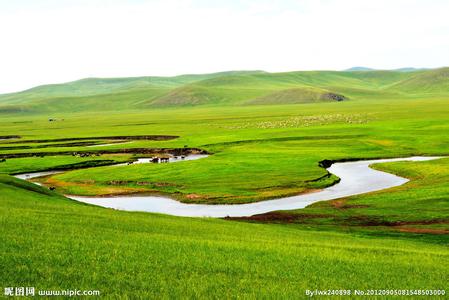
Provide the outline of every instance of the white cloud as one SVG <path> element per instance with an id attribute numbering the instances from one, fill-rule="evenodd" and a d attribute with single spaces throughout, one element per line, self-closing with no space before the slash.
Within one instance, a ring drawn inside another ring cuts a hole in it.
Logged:
<path id="1" fill-rule="evenodd" d="M 31 1 L 23 0 L 4 2 L 0 1 L 0 92 L 14 91 L 45 83 L 62 82 L 92 76 L 114 77 L 148 75 L 172 75 L 186 73 L 198 73 L 240 69 L 263 69 L 269 71 L 305 70 L 316 69 L 341 69 L 357 65 L 381 68 L 393 68 L 406 66 L 435 67 L 448 64 L 449 42 L 449 22 L 446 15 L 449 10 L 449 1 L 401 0 L 359 1 L 355 0 L 289 1 L 237 1 L 217 2 L 180 0 L 158 1 L 50 1 Z"/>

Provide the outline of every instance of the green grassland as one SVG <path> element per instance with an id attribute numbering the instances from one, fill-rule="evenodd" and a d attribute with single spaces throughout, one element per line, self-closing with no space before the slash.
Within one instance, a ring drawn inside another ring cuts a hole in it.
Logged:
<path id="1" fill-rule="evenodd" d="M 303 298 L 305 289 L 326 288 L 447 288 L 449 220 L 449 160 L 381 164 L 374 167 L 412 179 L 409 183 L 389 190 L 314 204 L 304 209 L 233 220 L 181 218 L 153 214 L 124 212 L 90 206 L 65 199 L 61 193 L 95 195 L 140 192 L 165 194 L 185 202 L 208 203 L 245 203 L 303 193 L 329 186 L 337 180 L 317 164 L 321 160 L 361 159 L 434 155 L 447 156 L 449 152 L 449 111 L 448 68 L 410 72 L 388 71 L 267 73 L 259 71 L 180 76 L 171 78 L 153 77 L 122 79 L 89 79 L 62 85 L 40 87 L 16 94 L 0 95 L 0 136 L 18 135 L 22 138 L 0 140 L 0 161 L 1 245 L 1 285 L 99 289 L 106 295 L 137 297 L 190 297 Z M 99 166 L 127 161 L 159 151 L 192 148 L 206 150 L 211 156 L 198 160 L 167 164 L 148 164 L 120 166 Z M 57 188 L 55 192 L 13 178 L 9 175 L 24 172 L 88 166 L 39 180 Z M 178 136 L 170 140 L 118 139 L 113 137 L 146 135 Z M 321 96 L 330 93 L 345 96 L 342 102 Z M 90 153 L 85 158 L 71 153 Z M 102 143 L 115 145 L 91 147 Z"/>
<path id="2" fill-rule="evenodd" d="M 183 218 L 141 213 L 129 213 L 94 207 L 67 200 L 47 190 L 0 175 L 2 237 L 0 262 L 2 266 L 1 284 L 5 286 L 34 286 L 38 289 L 99 289 L 105 297 L 117 296 L 135 298 L 261 298 L 305 298 L 305 289 L 405 289 L 440 289 L 446 287 L 449 256 L 447 248 L 440 245 L 425 244 L 418 241 L 404 241 L 392 239 L 376 239 L 307 230 L 300 230 L 286 226 L 249 224 L 219 220 Z"/>
<path id="3" fill-rule="evenodd" d="M 174 165 L 142 165 L 115 167 L 112 173 L 110 167 L 81 170 L 58 175 L 52 178 L 57 181 L 71 183 L 64 192 L 88 195 L 99 192 L 98 186 L 110 192 L 109 182 L 116 180 L 128 181 L 127 187 L 135 187 L 138 182 L 144 181 L 156 184 L 148 187 L 149 191 L 172 194 L 181 200 L 211 203 L 242 203 L 295 194 L 311 189 L 320 188 L 331 184 L 333 180 L 311 181 L 326 174 L 325 170 L 318 166 L 318 162 L 325 159 L 368 158 L 397 157 L 415 155 L 447 155 L 449 144 L 447 117 L 448 112 L 447 99 L 410 99 L 406 101 L 349 101 L 300 105 L 259 106 L 160 109 L 143 112 L 116 113 L 99 116 L 69 114 L 63 115 L 64 121 L 52 122 L 36 116 L 19 117 L 33 123 L 8 123 L 3 133 L 12 132 L 28 139 L 43 138 L 47 139 L 64 137 L 153 134 L 176 135 L 181 137 L 167 141 L 134 141 L 128 144 L 94 148 L 80 147 L 52 147 L 29 149 L 3 150 L 4 154 L 36 152 L 54 153 L 71 151 L 118 150 L 122 148 L 181 148 L 186 145 L 206 150 L 214 155 L 202 160 L 185 162 Z M 95 192 L 89 191 L 88 180 Z M 32 131 L 27 130 L 32 124 L 36 129 Z M 200 197 L 188 198 L 191 193 Z M 77 182 L 83 183 L 82 187 L 76 187 Z M 7 130 L 10 125 L 14 130 Z M 39 158 L 44 161 L 49 158 Z"/>
<path id="4" fill-rule="evenodd" d="M 91 157 L 84 158 L 78 157 L 57 155 L 50 158 L 44 158 L 28 157 L 12 159 L 9 159 L 2 163 L 1 168 L 1 173 L 13 174 L 17 174 L 29 172 L 34 172 L 50 170 L 68 170 L 76 168 L 100 166 L 106 164 L 114 164 L 131 160 L 132 155 L 102 155 L 101 158 Z"/>

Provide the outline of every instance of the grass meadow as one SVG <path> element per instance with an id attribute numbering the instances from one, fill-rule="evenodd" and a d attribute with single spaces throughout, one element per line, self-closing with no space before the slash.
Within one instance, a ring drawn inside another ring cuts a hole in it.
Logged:
<path id="1" fill-rule="evenodd" d="M 109 298 L 304 298 L 306 289 L 446 289 L 449 272 L 449 158 L 423 162 L 399 162 L 376 165 L 373 167 L 411 179 L 406 185 L 369 194 L 316 203 L 302 210 L 275 212 L 248 218 L 229 219 L 185 218 L 146 213 L 117 211 L 79 203 L 65 198 L 63 194 L 98 195 L 138 192 L 164 194 L 184 202 L 207 203 L 246 203 L 309 192 L 334 184 L 338 179 L 319 166 L 321 159 L 337 160 L 404 157 L 418 155 L 445 156 L 449 154 L 449 108 L 445 82 L 431 85 L 438 78 L 420 70 L 416 76 L 398 72 L 314 72 L 271 74 L 255 72 L 197 77 L 128 79 L 122 82 L 95 81 L 99 94 L 93 93 L 90 80 L 63 86 L 45 87 L 17 95 L 1 96 L 5 104 L 0 109 L 0 150 L 0 162 L 1 286 L 32 286 L 45 289 L 96 289 Z M 104 165 L 129 161 L 142 156 L 141 150 L 193 149 L 205 150 L 211 155 L 203 159 L 172 164 Z M 302 103 L 303 96 L 294 95 L 306 88 L 308 94 L 312 83 L 319 93 L 332 92 L 345 95 L 346 101 Z M 55 187 L 55 191 L 13 178 L 14 173 L 62 169 L 67 172 L 40 179 L 41 183 Z M 168 140 L 126 140 L 115 145 L 97 146 L 121 141 L 107 136 L 171 135 L 179 137 Z M 264 103 L 273 97 L 279 102 L 287 96 L 298 100 L 297 104 Z M 75 90 L 81 96 L 70 99 Z M 22 138 L 5 139 L 13 134 Z M 74 154 L 88 152 L 86 157 Z M 86 138 L 81 144 L 76 138 Z"/>
<path id="2" fill-rule="evenodd" d="M 446 246 L 412 239 L 376 238 L 295 228 L 291 226 L 258 224 L 208 219 L 180 218 L 154 214 L 122 212 L 80 204 L 66 199 L 43 188 L 1 177 L 1 216 L 3 241 L 0 245 L 2 270 L 1 283 L 6 286 L 32 286 L 43 289 L 96 289 L 107 297 L 158 298 L 305 298 L 305 289 L 443 289 L 447 284 L 449 253 Z"/>

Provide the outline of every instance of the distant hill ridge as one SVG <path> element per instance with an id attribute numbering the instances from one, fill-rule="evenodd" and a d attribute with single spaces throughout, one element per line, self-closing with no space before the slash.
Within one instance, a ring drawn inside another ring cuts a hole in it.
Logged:
<path id="1" fill-rule="evenodd" d="M 156 107 L 214 105 L 264 105 L 355 101 L 396 97 L 407 97 L 408 95 L 449 96 L 449 68 L 432 69 L 426 70 L 407 68 L 392 71 L 386 70 L 372 70 L 362 67 L 356 67 L 346 71 L 305 71 L 274 73 L 259 71 L 235 71 L 206 74 L 193 74 L 170 77 L 161 77 L 155 76 L 124 78 L 88 78 L 66 83 L 39 86 L 22 92 L 0 95 L 0 113 L 76 112 L 85 111 L 107 111 L 131 109 L 149 109 Z"/>
<path id="2" fill-rule="evenodd" d="M 426 70 L 430 70 L 426 68 L 425 68 L 403 67 L 405 68 L 392 69 L 388 71 L 392 71 L 407 72 L 412 72 Z M 355 66 L 357 67 L 352 67 L 348 69 L 344 70 L 345 71 L 371 71 L 382 70 L 380 69 L 376 69 L 367 67 L 359 66 Z"/>

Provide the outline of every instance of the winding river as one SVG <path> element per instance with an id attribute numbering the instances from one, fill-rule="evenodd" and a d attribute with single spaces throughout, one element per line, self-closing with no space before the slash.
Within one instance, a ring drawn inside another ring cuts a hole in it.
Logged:
<path id="1" fill-rule="evenodd" d="M 68 195 L 69 198 L 82 202 L 104 207 L 128 211 L 138 211 L 160 213 L 178 216 L 195 217 L 211 217 L 215 218 L 228 217 L 242 217 L 265 213 L 271 211 L 301 209 L 315 202 L 336 199 L 386 189 L 404 184 L 408 179 L 384 172 L 375 170 L 369 167 L 371 164 L 388 162 L 405 161 L 425 161 L 437 159 L 442 157 L 416 157 L 389 159 L 367 160 L 351 162 L 335 163 L 327 170 L 340 178 L 341 182 L 317 192 L 288 197 L 245 204 L 216 205 L 198 204 L 185 204 L 167 197 L 155 196 L 141 196 L 87 197 Z M 19 174 L 15 177 L 25 179 L 52 174 L 48 172 Z"/>

